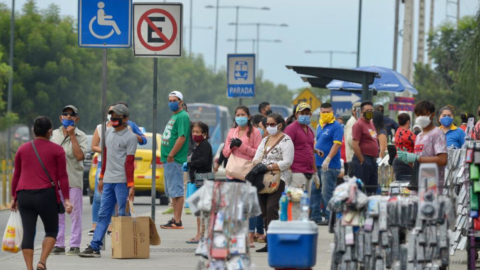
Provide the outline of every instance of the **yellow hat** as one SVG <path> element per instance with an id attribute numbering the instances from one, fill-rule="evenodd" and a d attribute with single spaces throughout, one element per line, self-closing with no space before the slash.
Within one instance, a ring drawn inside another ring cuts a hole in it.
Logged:
<path id="1" fill-rule="evenodd" d="M 299 104 L 298 104 L 296 109 L 296 113 L 297 113 L 306 109 L 307 109 L 311 110 L 311 106 L 307 103 L 303 102 Z"/>

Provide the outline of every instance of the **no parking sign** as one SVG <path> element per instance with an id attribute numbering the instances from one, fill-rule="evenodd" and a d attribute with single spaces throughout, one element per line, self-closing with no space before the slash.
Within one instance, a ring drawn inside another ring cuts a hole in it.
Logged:
<path id="1" fill-rule="evenodd" d="M 180 57 L 182 52 L 183 5 L 180 3 L 135 3 L 133 9 L 134 14 L 133 18 L 134 22 L 134 55 L 148 57 Z"/>

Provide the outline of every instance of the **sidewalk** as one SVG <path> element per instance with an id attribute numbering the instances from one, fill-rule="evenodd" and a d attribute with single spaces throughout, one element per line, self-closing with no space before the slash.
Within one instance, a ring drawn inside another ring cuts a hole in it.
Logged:
<path id="1" fill-rule="evenodd" d="M 131 269 L 160 269 L 191 270 L 195 269 L 199 258 L 194 255 L 197 245 L 186 244 L 185 241 L 195 236 L 196 230 L 196 220 L 193 215 L 183 215 L 183 223 L 186 229 L 180 230 L 164 230 L 159 228 L 159 225 L 164 223 L 172 217 L 169 215 L 162 215 L 161 213 L 166 210 L 166 206 L 157 206 L 156 219 L 157 228 L 162 241 L 161 246 L 151 246 L 151 255 L 150 259 L 129 259 L 125 260 L 111 259 L 110 236 L 106 240 L 106 250 L 102 252 L 102 258 L 82 258 L 75 256 L 54 255 L 50 256 L 46 266 L 50 270 L 59 270 L 63 269 L 74 270 L 94 269 L 108 270 Z M 326 226 L 320 226 L 319 231 L 317 255 L 317 265 L 313 268 L 316 270 L 326 270 L 330 269 L 330 260 L 331 254 L 328 249 L 333 240 L 333 235 L 328 233 Z M 25 269 L 22 253 L 4 257 L 0 259 L 0 268 L 3 270 Z M 262 270 L 271 269 L 268 265 L 268 257 L 267 253 L 256 253 L 252 251 L 252 260 L 255 265 L 255 269 Z M 82 250 L 92 239 L 85 230 L 82 242 Z M 34 262 L 38 262 L 41 247 L 36 245 Z M 256 249 L 263 247 L 264 243 L 256 243 Z"/>

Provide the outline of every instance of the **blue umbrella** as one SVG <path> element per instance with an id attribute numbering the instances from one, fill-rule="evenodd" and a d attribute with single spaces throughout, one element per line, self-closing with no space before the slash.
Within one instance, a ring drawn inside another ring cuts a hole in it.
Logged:
<path id="1" fill-rule="evenodd" d="M 366 67 L 360 67 L 353 69 L 356 70 L 367 71 L 379 73 L 380 77 L 375 78 L 373 83 L 369 85 L 369 89 L 373 90 L 391 92 L 402 92 L 406 90 L 413 94 L 418 94 L 418 92 L 404 76 L 396 71 L 388 68 L 383 67 L 371 66 Z M 362 84 L 338 80 L 334 80 L 325 87 L 330 90 L 341 90 L 362 91 Z"/>

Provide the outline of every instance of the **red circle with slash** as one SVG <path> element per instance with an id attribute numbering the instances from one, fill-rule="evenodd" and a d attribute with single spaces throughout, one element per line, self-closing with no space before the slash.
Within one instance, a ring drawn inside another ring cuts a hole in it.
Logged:
<path id="1" fill-rule="evenodd" d="M 143 14 L 139 20 L 137 27 L 137 31 L 139 39 L 143 46 L 148 49 L 152 51 L 160 51 L 166 49 L 172 45 L 177 35 L 177 24 L 173 16 L 168 12 L 162 9 L 152 9 Z M 172 36 L 169 40 L 160 30 L 148 17 L 150 15 L 154 13 L 159 13 L 165 15 L 169 19 L 172 24 L 173 28 L 173 32 Z M 165 44 L 160 46 L 153 46 L 148 44 L 144 39 L 142 35 L 141 28 L 144 21 L 155 31 L 155 33 L 165 41 Z"/>

